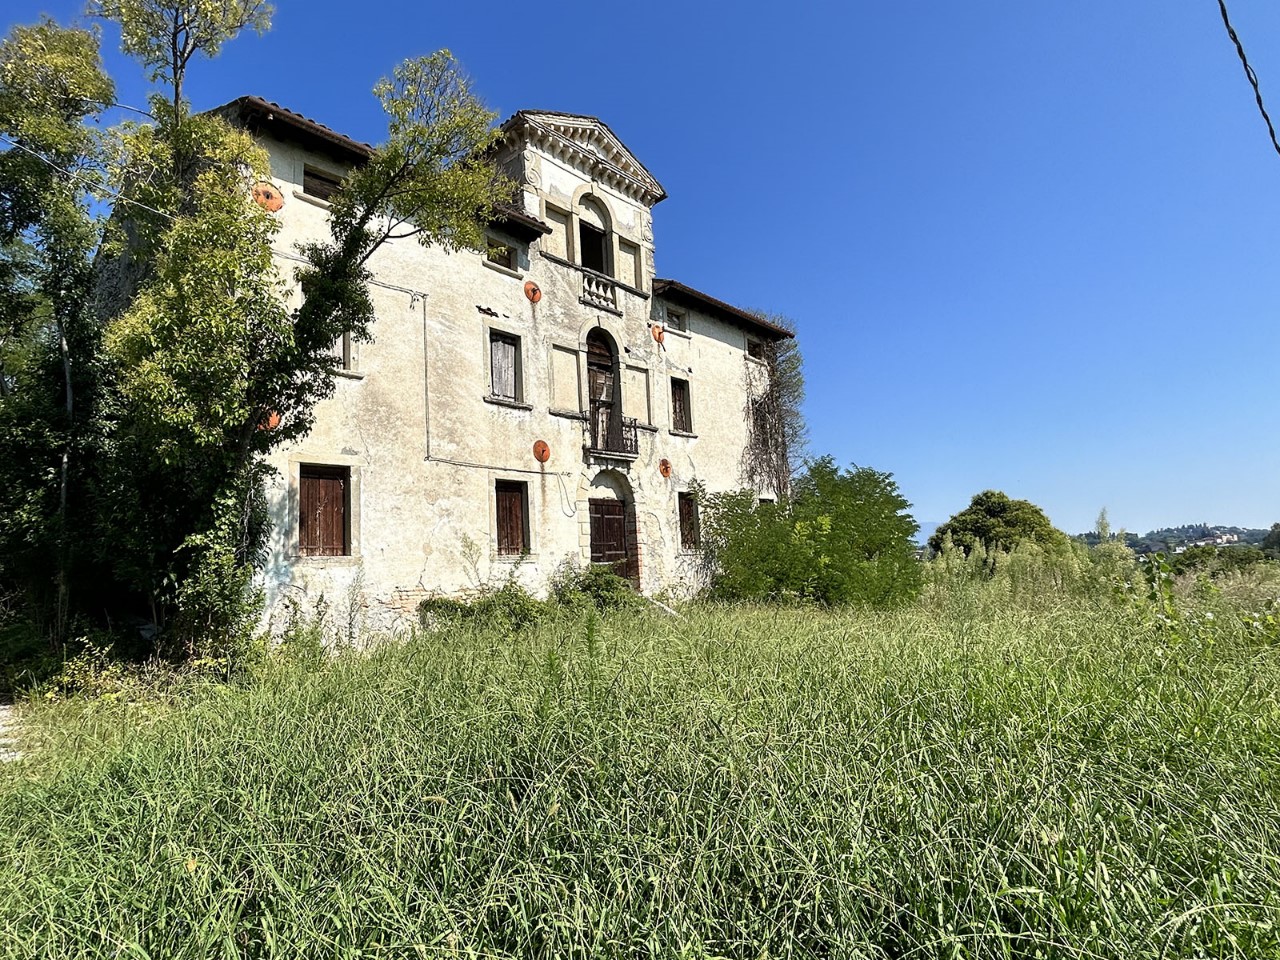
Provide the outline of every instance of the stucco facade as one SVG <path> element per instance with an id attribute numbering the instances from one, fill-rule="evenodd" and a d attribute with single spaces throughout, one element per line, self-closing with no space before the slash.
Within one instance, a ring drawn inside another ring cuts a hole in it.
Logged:
<path id="1" fill-rule="evenodd" d="M 682 539 L 679 495 L 696 479 L 712 491 L 740 487 L 749 426 L 749 391 L 763 369 L 748 343 L 787 335 L 717 300 L 654 275 L 653 206 L 666 196 L 660 185 L 599 119 L 524 111 L 507 120 L 498 162 L 519 185 L 518 203 L 490 228 L 494 250 L 447 253 L 406 240 L 387 243 L 373 258 L 374 342 L 341 347 L 336 393 L 320 405 L 311 434 L 271 456 L 278 474 L 269 492 L 273 530 L 264 582 L 270 610 L 291 596 L 305 609 L 320 599 L 375 626 L 389 627 L 410 617 L 422 596 L 457 593 L 513 577 L 536 593 L 564 562 L 584 565 L 600 558 L 603 517 L 620 516 L 628 561 L 617 565 L 646 593 L 682 593 L 694 586 L 688 529 Z M 272 183 L 283 199 L 279 248 L 282 275 L 292 277 L 290 253 L 298 242 L 328 234 L 322 184 L 367 157 L 367 148 L 273 104 L 242 97 L 227 112 L 254 130 L 270 154 Z M 316 473 L 341 497 L 326 556 L 315 550 Z"/>

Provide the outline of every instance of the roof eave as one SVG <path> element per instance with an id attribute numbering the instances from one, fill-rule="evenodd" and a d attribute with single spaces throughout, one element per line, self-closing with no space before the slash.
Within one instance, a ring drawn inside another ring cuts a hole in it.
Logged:
<path id="1" fill-rule="evenodd" d="M 653 291 L 655 296 L 676 300 L 722 317 L 737 325 L 763 334 L 773 341 L 794 338 L 794 333 L 760 318 L 752 314 L 673 279 L 656 278 L 653 283 Z"/>

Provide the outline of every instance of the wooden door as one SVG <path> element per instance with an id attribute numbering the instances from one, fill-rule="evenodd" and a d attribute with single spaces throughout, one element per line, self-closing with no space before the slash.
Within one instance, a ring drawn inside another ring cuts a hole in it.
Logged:
<path id="1" fill-rule="evenodd" d="M 623 502 L 609 499 L 591 499 L 589 503 L 591 562 L 611 565 L 617 574 L 638 585 L 639 576 L 638 553 L 633 518 L 629 518 Z"/>

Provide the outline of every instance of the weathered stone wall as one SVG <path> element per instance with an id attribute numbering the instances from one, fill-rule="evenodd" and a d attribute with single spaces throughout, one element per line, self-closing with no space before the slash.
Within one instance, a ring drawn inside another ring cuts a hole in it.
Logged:
<path id="1" fill-rule="evenodd" d="M 308 610 L 323 596 L 339 620 L 354 618 L 381 628 L 408 621 L 418 600 L 430 592 L 454 593 L 513 577 L 535 591 L 561 563 L 589 561 L 588 498 L 616 491 L 633 498 L 644 592 L 685 590 L 692 565 L 680 552 L 677 494 L 698 478 L 712 491 L 739 487 L 746 432 L 745 331 L 712 316 L 685 308 L 689 332 L 667 331 L 663 345 L 654 341 L 650 324 L 665 319 L 664 305 L 651 300 L 653 251 L 650 210 L 558 160 L 527 147 L 512 167 L 525 170 L 525 207 L 567 232 L 520 246 L 517 270 L 495 267 L 474 251 L 447 254 L 406 240 L 390 243 L 374 257 L 375 341 L 353 346 L 351 368 L 339 378 L 335 395 L 320 405 L 312 434 L 272 456 L 278 475 L 269 493 L 274 530 L 264 582 L 273 615 L 280 617 L 290 596 Z M 638 455 L 632 460 L 586 454 L 586 336 L 597 325 L 611 334 L 620 351 L 623 413 L 639 420 Z M 351 556 L 323 558 L 298 556 L 299 464 L 341 465 L 351 469 Z M 629 287 L 616 287 L 617 312 L 582 303 L 584 272 L 542 255 L 545 249 L 573 259 L 577 204 L 588 193 L 608 209 L 614 257 L 630 256 Z M 279 241 L 281 274 L 292 278 L 291 250 L 303 239 L 326 235 L 326 206 L 301 194 L 304 164 L 334 170 L 334 163 L 288 144 L 269 141 L 273 177 L 286 198 Z M 495 481 L 528 483 L 530 554 L 520 559 L 497 555 Z M 516 405 L 490 398 L 489 330 L 520 337 L 522 396 Z M 672 433 L 671 377 L 690 382 L 693 436 Z M 539 465 L 531 449 L 538 439 L 549 444 L 550 460 Z M 543 296 L 535 305 L 524 294 L 527 279 L 539 285 Z M 669 479 L 658 468 L 664 457 L 673 465 Z"/>

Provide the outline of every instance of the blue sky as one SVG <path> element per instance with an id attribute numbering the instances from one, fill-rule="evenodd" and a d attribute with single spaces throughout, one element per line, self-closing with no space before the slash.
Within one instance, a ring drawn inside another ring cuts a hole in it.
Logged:
<path id="1" fill-rule="evenodd" d="M 658 271 L 737 304 L 784 313 L 797 321 L 806 358 L 813 451 L 893 473 L 920 520 L 944 520 L 985 487 L 1033 500 L 1069 533 L 1089 529 L 1100 507 L 1108 507 L 1113 524 L 1135 530 L 1196 521 L 1261 526 L 1280 521 L 1280 270 L 1280 167 L 1213 0 L 1102 0 L 748 4 L 343 4 L 279 0 L 272 32 L 236 41 L 217 60 L 195 63 L 187 91 L 199 109 L 250 93 L 278 101 L 360 139 L 378 142 L 384 126 L 369 89 L 401 59 L 449 46 L 494 110 L 554 109 L 603 117 L 666 187 L 670 197 L 654 211 Z M 1231 13 L 1272 109 L 1280 120 L 1280 5 L 1268 0 L 1230 0 Z M 141 102 L 146 84 L 107 30 L 108 63 L 123 102 Z M 81 4 L 9 1 L 8 23 L 29 22 L 43 11 L 69 23 Z"/>

